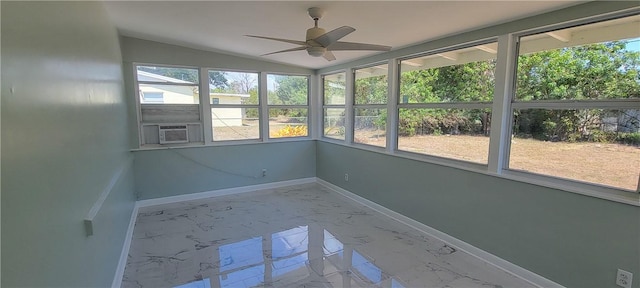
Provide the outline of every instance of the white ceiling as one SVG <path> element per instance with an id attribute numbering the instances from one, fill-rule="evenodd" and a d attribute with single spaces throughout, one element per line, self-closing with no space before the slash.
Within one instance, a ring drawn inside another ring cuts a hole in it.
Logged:
<path id="1" fill-rule="evenodd" d="M 259 55 L 295 47 L 296 45 L 242 36 L 248 34 L 305 41 L 305 30 L 313 26 L 313 22 L 306 12 L 309 7 L 320 7 L 326 11 L 318 26 L 328 31 L 344 25 L 353 27 L 357 30 L 340 40 L 392 46 L 396 49 L 425 41 L 510 21 L 574 5 L 585 1 L 567 0 L 563 1 L 255 1 L 200 1 L 196 2 L 176 1 L 123 1 L 105 2 L 108 13 L 122 35 L 200 49 L 231 54 L 316 69 L 354 60 L 380 52 L 362 51 L 334 51 L 337 60 L 331 62 L 307 55 L 306 50 L 266 56 Z"/>

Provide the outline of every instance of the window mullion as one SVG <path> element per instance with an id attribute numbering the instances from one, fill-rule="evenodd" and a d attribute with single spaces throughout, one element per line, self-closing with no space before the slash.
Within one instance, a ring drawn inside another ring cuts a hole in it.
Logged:
<path id="1" fill-rule="evenodd" d="M 268 87 L 267 86 L 267 73 L 261 72 L 259 75 L 259 99 L 260 111 L 259 115 L 260 121 L 260 138 L 265 142 L 269 142 L 269 136 L 268 138 L 269 128 L 269 108 L 267 104 L 268 99 L 267 92 Z"/>
<path id="2" fill-rule="evenodd" d="M 511 124 L 512 116 L 510 104 L 514 89 L 514 82 L 516 70 L 517 49 L 516 38 L 512 35 L 502 35 L 498 37 L 498 46 L 495 76 L 494 101 L 493 101 L 491 121 L 488 167 L 489 172 L 500 174 L 508 165 L 508 155 L 510 146 Z"/>
<path id="3" fill-rule="evenodd" d="M 208 69 L 201 68 L 199 71 L 200 86 L 199 89 L 200 93 L 199 94 L 200 99 L 201 115 L 202 128 L 204 143 L 209 143 L 213 141 L 213 134 L 211 105 L 209 97 L 210 90 L 209 83 Z"/>
<path id="4" fill-rule="evenodd" d="M 346 73 L 345 82 L 345 88 L 346 92 L 345 99 L 345 142 L 349 144 L 353 144 L 354 126 L 355 117 L 354 108 L 354 97 L 355 89 L 354 91 L 355 83 L 355 69 L 348 72 L 350 73 Z"/>
<path id="5" fill-rule="evenodd" d="M 387 131 L 386 135 L 387 139 L 387 143 L 386 148 L 387 152 L 392 153 L 397 150 L 398 134 L 398 110 L 397 106 L 399 94 L 399 75 L 398 71 L 399 67 L 399 62 L 395 59 L 390 59 L 388 66 L 388 77 L 387 108 L 387 121 L 386 126 Z"/>
<path id="6" fill-rule="evenodd" d="M 322 82 L 322 77 L 318 75 L 311 75 L 309 78 L 310 83 L 309 87 L 310 89 L 308 105 L 308 129 L 309 135 L 312 139 L 316 140 L 321 138 L 323 134 L 323 121 L 322 98 L 323 94 L 322 91 L 323 87 Z"/>

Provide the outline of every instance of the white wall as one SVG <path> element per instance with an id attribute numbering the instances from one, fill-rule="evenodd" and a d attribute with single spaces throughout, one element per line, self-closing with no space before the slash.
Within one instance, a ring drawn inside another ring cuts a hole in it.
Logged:
<path id="1" fill-rule="evenodd" d="M 103 287 L 111 285 L 135 199 L 133 193 L 133 175 L 129 151 L 127 111 L 123 90 L 122 62 L 117 33 L 100 2 L 13 2 L 1 1 L 2 55 L 2 129 L 1 133 L 2 173 L 2 287 Z M 112 180 L 114 185 L 95 220 L 95 236 L 85 237 L 83 219 Z M 123 168 L 122 178 L 113 178 Z"/>

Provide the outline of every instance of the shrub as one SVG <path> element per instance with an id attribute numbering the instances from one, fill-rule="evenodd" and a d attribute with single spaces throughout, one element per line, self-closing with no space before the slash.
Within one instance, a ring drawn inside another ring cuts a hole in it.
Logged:
<path id="1" fill-rule="evenodd" d="M 620 133 L 617 137 L 617 141 L 621 142 L 622 143 L 631 145 L 640 146 L 640 132 L 634 132 L 632 133 Z"/>
<path id="2" fill-rule="evenodd" d="M 612 143 L 616 140 L 616 136 L 615 132 L 609 132 L 598 130 L 593 130 L 589 136 L 589 141 L 593 142 L 608 143 Z"/>
<path id="3" fill-rule="evenodd" d="M 307 136 L 308 134 L 307 126 L 303 125 L 288 125 L 272 134 L 272 137 L 276 138 L 281 137 L 290 137 Z"/>

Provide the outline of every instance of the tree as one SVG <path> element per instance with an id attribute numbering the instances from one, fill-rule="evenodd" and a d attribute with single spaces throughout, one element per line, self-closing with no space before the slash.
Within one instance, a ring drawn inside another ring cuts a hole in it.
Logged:
<path id="1" fill-rule="evenodd" d="M 138 70 L 173 78 L 194 83 L 199 83 L 198 69 L 184 68 L 164 67 L 138 66 Z M 228 84 L 223 72 L 215 71 L 209 71 L 209 83 L 216 87 L 226 87 Z"/>

